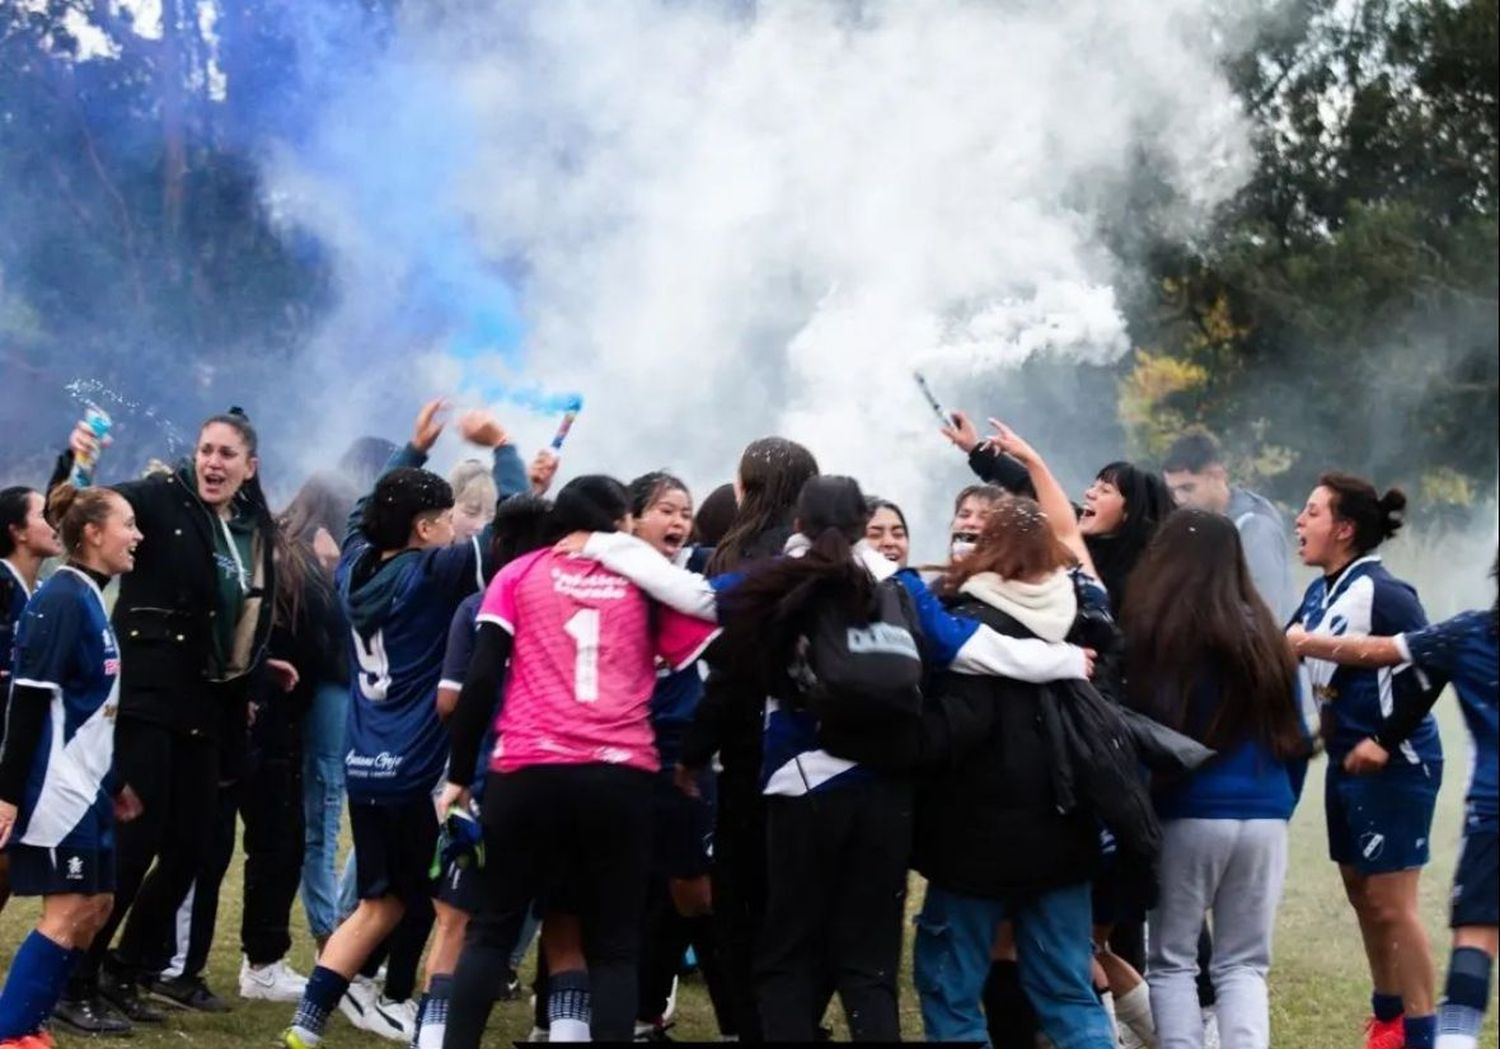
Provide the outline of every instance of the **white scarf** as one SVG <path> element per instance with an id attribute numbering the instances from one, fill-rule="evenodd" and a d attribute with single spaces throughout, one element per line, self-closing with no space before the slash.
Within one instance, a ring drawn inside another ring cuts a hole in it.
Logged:
<path id="1" fill-rule="evenodd" d="M 1077 598 L 1071 578 L 1065 571 L 1057 571 L 1038 584 L 1005 579 L 993 572 L 979 573 L 967 580 L 960 589 L 962 593 L 973 597 L 1013 617 L 1044 641 L 1055 642 L 1063 640 L 1076 619 L 1078 607 Z"/>

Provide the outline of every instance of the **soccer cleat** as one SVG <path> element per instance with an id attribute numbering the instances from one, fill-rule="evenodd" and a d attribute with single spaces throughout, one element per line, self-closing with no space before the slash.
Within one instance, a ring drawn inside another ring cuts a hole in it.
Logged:
<path id="1" fill-rule="evenodd" d="M 64 998 L 54 1007 L 52 1018 L 55 1024 L 71 1032 L 86 1036 L 119 1037 L 129 1036 L 132 1032 L 132 1024 L 99 994 L 95 993 L 87 997 L 75 999 Z"/>
<path id="2" fill-rule="evenodd" d="M 344 996 L 340 999 L 339 1008 L 352 1025 L 361 1030 L 368 1030 L 367 1019 L 373 1009 L 379 994 L 378 988 L 372 979 L 357 974 L 351 982 Z"/>
<path id="3" fill-rule="evenodd" d="M 138 984 L 132 979 L 112 975 L 107 971 L 100 975 L 100 992 L 109 1003 L 133 1023 L 165 1023 L 166 1015 L 146 1001 Z"/>
<path id="4" fill-rule="evenodd" d="M 296 972 L 283 959 L 261 967 L 253 967 L 244 959 L 239 975 L 239 994 L 242 998 L 295 1004 L 300 1001 L 307 987 L 307 979 Z"/>
<path id="5" fill-rule="evenodd" d="M 364 1030 L 383 1038 L 408 1044 L 412 1041 L 416 1029 L 417 1013 L 417 1002 L 409 999 L 401 1002 L 391 1001 L 381 993 L 365 1015 Z"/>
<path id="6" fill-rule="evenodd" d="M 1390 1021 L 1382 1021 L 1372 1017 L 1366 1022 L 1366 1038 L 1365 1049 L 1404 1049 L 1406 1042 L 1403 1016 Z"/>
<path id="7" fill-rule="evenodd" d="M 168 979 L 148 978 L 145 982 L 145 988 L 151 997 L 188 1010 L 207 1013 L 228 1013 L 232 1008 L 210 990 L 201 976 L 180 976 Z"/>
<path id="8" fill-rule="evenodd" d="M 284 1049 L 316 1049 L 320 1044 L 320 1040 L 301 1033 L 295 1027 L 284 1030 L 278 1044 Z"/>

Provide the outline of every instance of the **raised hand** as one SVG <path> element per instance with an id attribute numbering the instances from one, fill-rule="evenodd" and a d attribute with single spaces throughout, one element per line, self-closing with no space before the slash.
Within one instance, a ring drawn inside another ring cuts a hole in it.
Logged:
<path id="1" fill-rule="evenodd" d="M 989 422 L 993 431 L 987 443 L 1025 465 L 1037 462 L 1040 458 L 1034 449 L 1012 429 L 998 419 L 990 418 Z"/>
<path id="2" fill-rule="evenodd" d="M 417 415 L 411 442 L 412 446 L 424 454 L 429 452 L 441 434 L 445 424 L 444 420 L 440 417 L 447 404 L 443 398 L 438 398 L 425 403 Z"/>
<path id="3" fill-rule="evenodd" d="M 507 443 L 507 434 L 500 422 L 492 413 L 482 408 L 464 412 L 458 421 L 458 428 L 461 435 L 466 441 L 480 446 L 493 448 Z"/>
<path id="4" fill-rule="evenodd" d="M 528 468 L 528 476 L 533 494 L 539 496 L 546 495 L 560 466 L 560 457 L 550 449 L 544 447 L 535 456 Z"/>
<path id="5" fill-rule="evenodd" d="M 90 459 L 97 456 L 102 447 L 106 446 L 113 440 L 106 435 L 102 443 L 87 421 L 79 419 L 70 435 L 69 446 L 76 459 Z"/>
<path id="6" fill-rule="evenodd" d="M 954 411 L 951 416 L 952 422 L 941 428 L 941 433 L 967 455 L 982 442 L 977 428 L 967 414 L 961 411 Z"/>

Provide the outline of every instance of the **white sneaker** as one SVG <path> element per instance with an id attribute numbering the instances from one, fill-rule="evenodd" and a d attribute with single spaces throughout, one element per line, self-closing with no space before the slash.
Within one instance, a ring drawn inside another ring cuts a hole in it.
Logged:
<path id="1" fill-rule="evenodd" d="M 340 999 L 339 1008 L 352 1025 L 361 1030 L 369 1030 L 367 1018 L 372 1014 L 379 994 L 378 986 L 371 979 L 357 974 L 351 981 L 345 995 Z"/>
<path id="2" fill-rule="evenodd" d="M 418 1014 L 418 1003 L 413 999 L 397 1002 L 390 1000 L 381 993 L 366 1014 L 365 1030 L 378 1036 L 409 1045 L 414 1038 Z"/>
<path id="3" fill-rule="evenodd" d="M 1125 1024 L 1119 1024 L 1118 1046 L 1122 1049 L 1149 1049 L 1149 1044 L 1139 1037 L 1132 1028 Z"/>
<path id="4" fill-rule="evenodd" d="M 1204 1049 L 1221 1049 L 1220 1035 L 1216 1012 L 1213 1008 L 1204 1008 L 1202 1012 L 1204 1031 L 1203 1045 Z"/>
<path id="5" fill-rule="evenodd" d="M 283 959 L 259 968 L 252 967 L 246 958 L 242 963 L 239 978 L 239 994 L 241 998 L 288 1003 L 299 1003 L 306 989 L 307 979 L 293 970 Z"/>

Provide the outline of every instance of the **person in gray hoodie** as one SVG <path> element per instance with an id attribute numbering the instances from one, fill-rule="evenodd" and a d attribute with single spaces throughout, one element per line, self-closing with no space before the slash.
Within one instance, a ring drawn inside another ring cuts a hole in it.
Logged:
<path id="1" fill-rule="evenodd" d="M 1180 435 L 1169 449 L 1163 461 L 1163 476 L 1178 506 L 1220 514 L 1231 519 L 1238 529 L 1253 583 L 1279 623 L 1287 623 L 1298 604 L 1290 573 L 1291 548 L 1288 528 L 1282 515 L 1270 501 L 1255 493 L 1232 485 L 1219 441 L 1206 430 L 1196 429 Z"/>

